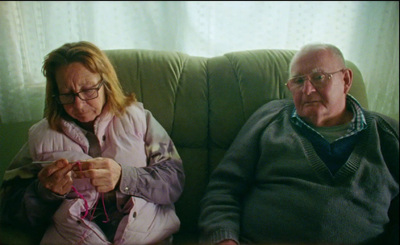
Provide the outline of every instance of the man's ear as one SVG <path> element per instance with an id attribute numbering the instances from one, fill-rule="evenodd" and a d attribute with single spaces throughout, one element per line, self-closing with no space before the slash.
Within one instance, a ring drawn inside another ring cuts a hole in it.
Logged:
<path id="1" fill-rule="evenodd" d="M 352 70 L 347 68 L 347 69 L 344 70 L 344 90 L 345 94 L 349 94 L 347 93 L 349 92 L 352 85 L 353 78 L 353 74 Z"/>

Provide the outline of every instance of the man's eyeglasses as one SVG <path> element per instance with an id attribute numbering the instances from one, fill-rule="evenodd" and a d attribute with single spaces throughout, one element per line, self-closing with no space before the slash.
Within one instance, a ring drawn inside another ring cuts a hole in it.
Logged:
<path id="1" fill-rule="evenodd" d="M 323 71 L 314 72 L 309 74 L 298 76 L 297 76 L 290 78 L 286 84 L 290 90 L 296 90 L 301 89 L 304 85 L 305 81 L 307 80 L 311 82 L 315 88 L 321 88 L 325 87 L 330 79 L 332 78 L 333 74 L 340 72 L 343 72 L 347 69 L 342 69 L 331 73 L 321 72 Z"/>
<path id="2" fill-rule="evenodd" d="M 74 103 L 75 101 L 76 96 L 78 96 L 82 101 L 86 101 L 94 99 L 98 97 L 98 92 L 101 87 L 104 83 L 103 79 L 96 87 L 89 89 L 81 90 L 80 92 L 76 93 L 69 93 L 63 94 L 53 95 L 58 103 L 63 105 L 70 104 Z"/>

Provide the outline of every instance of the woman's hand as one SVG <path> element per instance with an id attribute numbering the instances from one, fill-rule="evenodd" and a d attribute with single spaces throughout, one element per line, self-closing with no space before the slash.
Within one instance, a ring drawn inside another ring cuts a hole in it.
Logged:
<path id="1" fill-rule="evenodd" d="M 72 185 L 72 181 L 71 172 L 73 165 L 69 163 L 66 159 L 59 159 L 53 163 L 44 167 L 38 174 L 38 178 L 42 185 L 53 192 L 60 195 L 64 195 L 70 192 Z"/>
<path id="2" fill-rule="evenodd" d="M 96 189 L 99 192 L 105 193 L 114 190 L 120 179 L 121 173 L 121 166 L 116 162 L 112 159 L 108 158 L 94 158 L 80 162 L 80 167 L 76 164 L 74 167 L 74 172 L 78 178 L 90 178 L 92 184 Z"/>

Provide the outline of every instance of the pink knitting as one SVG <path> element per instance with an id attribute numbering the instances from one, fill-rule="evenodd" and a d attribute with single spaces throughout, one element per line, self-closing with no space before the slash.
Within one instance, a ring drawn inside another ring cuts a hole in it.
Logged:
<path id="1" fill-rule="evenodd" d="M 72 185 L 72 189 L 79 197 L 80 198 L 84 200 L 85 212 L 85 214 L 80 218 L 82 219 L 86 218 L 89 212 L 89 208 L 88 203 L 84 196 L 73 186 Z M 102 202 L 105 215 L 106 215 L 106 220 L 102 222 L 105 223 L 109 222 L 109 218 L 105 207 L 104 197 L 104 193 L 101 193 Z M 92 210 L 92 214 L 90 218 L 90 222 L 93 219 L 96 208 L 98 203 L 98 198 Z M 78 165 L 80 172 L 82 172 L 82 169 L 80 161 L 78 161 L 74 164 Z"/>

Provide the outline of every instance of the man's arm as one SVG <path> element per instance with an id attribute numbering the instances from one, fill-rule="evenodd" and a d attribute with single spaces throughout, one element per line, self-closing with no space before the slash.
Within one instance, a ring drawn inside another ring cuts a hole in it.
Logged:
<path id="1" fill-rule="evenodd" d="M 253 114 L 241 129 L 222 160 L 213 172 L 201 203 L 201 210 L 199 222 L 199 226 L 201 233 L 200 241 L 206 243 L 239 243 L 240 237 L 240 216 L 242 199 L 250 189 L 256 176 L 255 169 L 260 157 L 260 138 L 268 124 L 279 112 L 280 106 L 276 106 L 268 107 L 268 105 L 261 108 Z"/>

